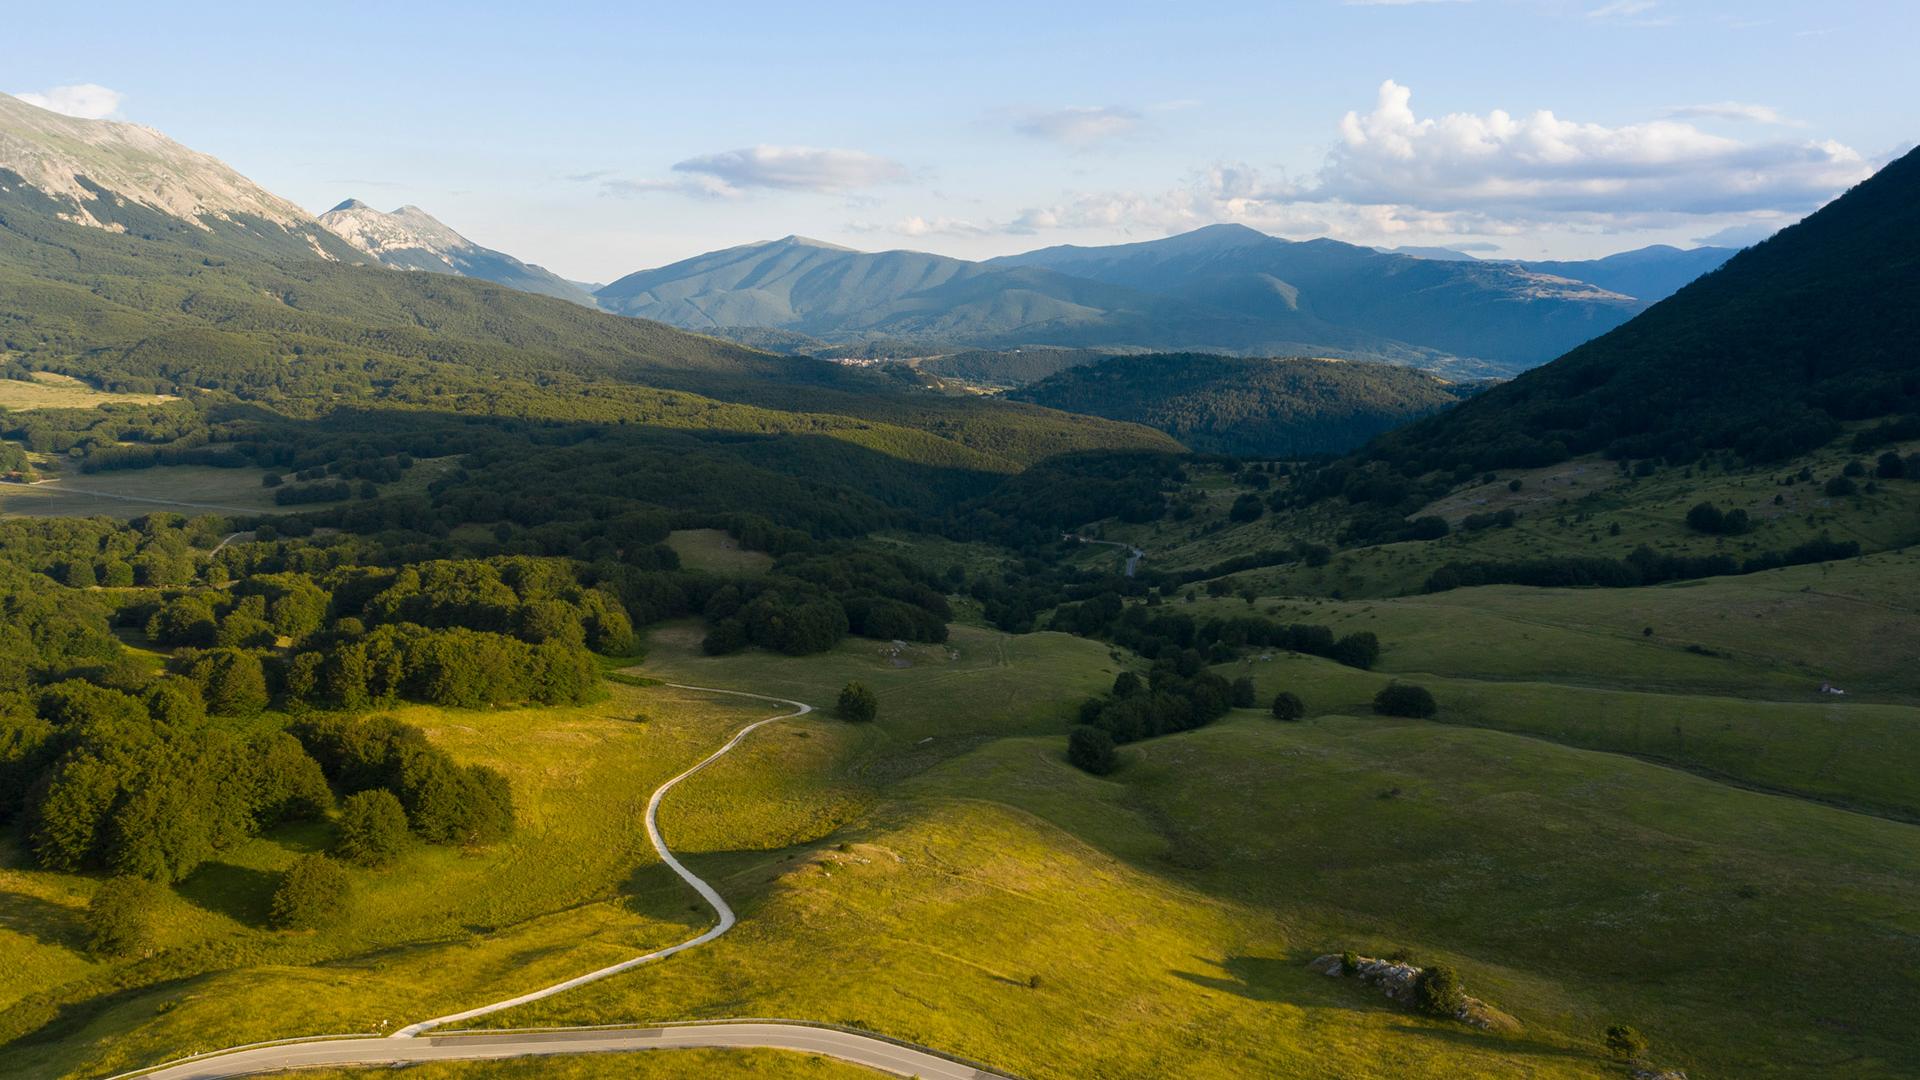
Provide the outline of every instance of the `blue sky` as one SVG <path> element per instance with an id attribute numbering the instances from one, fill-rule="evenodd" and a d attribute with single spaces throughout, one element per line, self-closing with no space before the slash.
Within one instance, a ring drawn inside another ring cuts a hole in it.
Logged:
<path id="1" fill-rule="evenodd" d="M 1226 220 L 1296 239 L 1325 234 L 1356 243 L 1458 246 L 1484 255 L 1582 257 L 1641 245 L 1756 236 L 1798 218 L 1912 143 L 1920 129 L 1920 3 L 1672 0 L 1303 0 L 1254 4 L 864 4 L 331 4 L 322 18 L 276 5 L 96 3 L 68 10 L 42 4 L 11 13 L 0 88 L 68 110 L 150 124 L 316 212 L 352 196 L 384 209 L 416 203 L 473 239 L 578 279 L 601 280 L 719 247 L 798 233 L 861 248 L 909 247 L 977 258 L 1050 244 L 1136 241 Z"/>

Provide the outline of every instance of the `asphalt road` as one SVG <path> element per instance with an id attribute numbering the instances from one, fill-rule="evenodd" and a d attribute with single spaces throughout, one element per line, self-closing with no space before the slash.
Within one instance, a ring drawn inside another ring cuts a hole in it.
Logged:
<path id="1" fill-rule="evenodd" d="M 129 1074 L 153 1080 L 209 1080 L 315 1067 L 391 1066 L 438 1060 L 468 1060 L 685 1048 L 768 1048 L 823 1055 L 896 1075 L 934 1080 L 1005 1080 L 1001 1076 L 934 1053 L 851 1031 L 772 1021 L 741 1021 L 625 1028 L 514 1030 L 433 1035 L 431 1030 L 549 997 L 709 942 L 733 927 L 738 919 L 721 894 L 677 860 L 660 834 L 656 815 L 668 791 L 728 753 L 753 731 L 766 724 L 811 713 L 811 706 L 797 701 L 739 691 L 669 684 L 675 688 L 753 698 L 791 706 L 792 710 L 746 725 L 708 757 L 662 784 L 650 798 L 643 821 L 650 841 L 664 863 L 705 899 L 718 916 L 714 927 L 688 940 L 518 996 L 409 1025 L 388 1036 L 325 1037 L 232 1049 Z"/>
<path id="2" fill-rule="evenodd" d="M 153 1080 L 210 1080 L 313 1067 L 387 1066 L 445 1060 L 481 1060 L 534 1056 L 693 1048 L 766 1048 L 821 1055 L 868 1067 L 897 1076 L 944 1080 L 1005 1080 L 1000 1074 L 874 1037 L 835 1029 L 769 1022 L 726 1022 L 678 1026 L 432 1035 L 413 1038 L 361 1037 L 257 1047 L 168 1066 L 142 1075 Z"/>

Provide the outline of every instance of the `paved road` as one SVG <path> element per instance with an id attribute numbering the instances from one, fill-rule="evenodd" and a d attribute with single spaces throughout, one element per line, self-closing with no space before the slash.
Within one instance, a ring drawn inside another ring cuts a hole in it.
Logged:
<path id="1" fill-rule="evenodd" d="M 409 1025 L 386 1037 L 367 1035 L 317 1038 L 231 1049 L 122 1076 L 164 1080 L 210 1080 L 313 1067 L 390 1066 L 436 1060 L 467 1060 L 684 1048 L 769 1048 L 824 1055 L 901 1076 L 941 1080 L 1006 1080 L 999 1075 L 935 1053 L 853 1031 L 777 1021 L 736 1021 L 624 1028 L 515 1030 L 505 1029 L 474 1033 L 425 1034 L 433 1029 L 540 1000 L 712 941 L 736 924 L 736 915 L 717 890 L 687 869 L 669 850 L 659 830 L 656 813 L 669 790 L 729 752 L 753 731 L 766 724 L 811 713 L 811 706 L 797 701 L 739 691 L 669 684 L 678 689 L 746 697 L 788 705 L 793 709 L 742 727 L 719 749 L 654 790 L 643 818 L 649 840 L 666 865 L 698 892 L 716 912 L 715 926 L 686 941 L 518 996 Z"/>
<path id="2" fill-rule="evenodd" d="M 745 726 L 717 750 L 692 767 L 666 781 L 652 793 L 643 820 L 651 844 L 666 865 L 701 895 L 718 917 L 715 925 L 700 935 L 662 949 L 623 961 L 522 995 L 412 1024 L 397 1030 L 391 1038 L 404 1039 L 447 1024 L 460 1022 L 540 1000 L 675 954 L 702 945 L 726 933 L 737 921 L 736 915 L 717 890 L 687 869 L 671 852 L 658 829 L 657 814 L 664 797 L 674 787 L 729 752 L 754 730 L 775 721 L 805 715 L 813 708 L 802 702 L 746 692 L 670 684 L 665 684 L 680 689 L 752 698 L 792 706 L 794 711 L 782 713 Z"/>
<path id="3" fill-rule="evenodd" d="M 1094 544 L 1122 548 L 1128 553 L 1124 568 L 1124 576 L 1131 578 L 1135 576 L 1138 565 L 1146 553 L 1143 549 L 1119 542 L 1089 538 L 1075 534 L 1067 534 L 1068 537 L 1084 544 Z"/>
<path id="4" fill-rule="evenodd" d="M 406 1039 L 371 1036 L 258 1047 L 177 1064 L 141 1075 L 152 1080 L 211 1080 L 310 1067 L 385 1066 L 441 1060 L 480 1060 L 533 1056 L 692 1048 L 768 1048 L 823 1055 L 900 1076 L 942 1080 L 1005 1080 L 1000 1074 L 875 1037 L 842 1030 L 776 1022 L 727 1022 L 618 1029 L 545 1030 L 433 1035 Z"/>

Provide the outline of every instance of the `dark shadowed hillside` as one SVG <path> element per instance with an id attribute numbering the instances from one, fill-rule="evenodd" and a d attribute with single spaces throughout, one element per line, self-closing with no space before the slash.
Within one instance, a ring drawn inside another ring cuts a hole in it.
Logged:
<path id="1" fill-rule="evenodd" d="M 1920 326 L 1920 153 L 1909 153 L 1804 221 L 1738 256 L 1622 327 L 1451 412 L 1383 438 L 1370 455 L 1421 467 L 1498 467 L 1543 463 L 1601 449 L 1614 456 L 1683 458 L 1702 449 L 1728 448 L 1754 460 L 1780 460 L 1823 444 L 1839 431 L 1839 422 L 1911 411 L 1920 406 L 1920 357 L 1914 345 Z"/>
<path id="2" fill-rule="evenodd" d="M 1165 431 L 1195 450 L 1248 456 L 1292 457 L 1345 451 L 1406 420 L 1436 411 L 1460 399 L 1462 388 L 1422 372 L 1391 365 L 1311 359 L 1254 359 L 1198 354 L 1162 354 L 1109 359 L 1095 364 L 1072 367 L 1012 394 L 1015 398 L 1055 408 L 1132 421 Z"/>

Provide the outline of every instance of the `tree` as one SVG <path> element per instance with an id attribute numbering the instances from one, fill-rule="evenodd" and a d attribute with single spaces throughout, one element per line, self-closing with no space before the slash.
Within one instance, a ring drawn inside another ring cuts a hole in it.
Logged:
<path id="1" fill-rule="evenodd" d="M 1112 772 L 1117 764 L 1117 754 L 1113 737 L 1106 731 L 1097 727 L 1082 724 L 1074 727 L 1070 733 L 1067 754 L 1069 762 L 1082 770 L 1095 775 L 1106 775 Z"/>
<path id="2" fill-rule="evenodd" d="M 1144 685 L 1137 673 L 1130 671 L 1122 671 L 1115 679 L 1111 693 L 1115 698 L 1123 698 L 1131 696 L 1141 691 Z"/>
<path id="3" fill-rule="evenodd" d="M 403 851 L 410 839 L 408 822 L 400 800 L 387 790 L 376 788 L 352 794 L 342 803 L 336 852 L 344 859 L 365 866 L 378 866 L 390 862 Z"/>
<path id="4" fill-rule="evenodd" d="M 1609 1052 L 1617 1058 L 1627 1061 L 1638 1061 L 1644 1056 L 1648 1048 L 1648 1041 L 1639 1031 L 1630 1025 L 1616 1023 L 1609 1026 L 1605 1032 L 1605 1043 Z"/>
<path id="5" fill-rule="evenodd" d="M 346 872 L 336 861 L 321 854 L 310 854 L 300 858 L 284 873 L 270 903 L 269 920 L 274 927 L 284 929 L 315 929 L 332 921 L 342 912 L 348 897 L 350 886 Z"/>
<path id="6" fill-rule="evenodd" d="M 1257 692 L 1254 679 L 1243 676 L 1233 681 L 1230 688 L 1230 701 L 1235 708 L 1251 707 L 1256 703 Z"/>
<path id="7" fill-rule="evenodd" d="M 124 956 L 147 952 L 153 944 L 153 911 L 159 900 L 159 889 L 153 883 L 139 877 L 121 876 L 104 881 L 90 900 L 84 918 L 87 949 L 96 954 L 106 956 Z"/>
<path id="8" fill-rule="evenodd" d="M 1368 630 L 1344 636 L 1334 643 L 1328 655 L 1338 663 L 1364 670 L 1370 669 L 1377 660 L 1380 653 L 1380 646 L 1377 636 Z"/>
<path id="9" fill-rule="evenodd" d="M 1299 721 L 1304 715 L 1304 703 L 1295 693 L 1283 691 L 1277 694 L 1272 703 L 1272 713 L 1276 719 L 1284 721 Z"/>
<path id="10" fill-rule="evenodd" d="M 1437 702 L 1428 690 L 1418 685 L 1394 682 L 1381 689 L 1373 698 L 1373 710 L 1380 715 L 1414 718 L 1429 718 L 1437 714 Z"/>
<path id="11" fill-rule="evenodd" d="M 877 698 L 873 692 L 863 684 L 856 681 L 847 683 L 840 692 L 836 705 L 836 714 L 843 719 L 855 722 L 871 722 L 877 717 Z"/>
<path id="12" fill-rule="evenodd" d="M 1880 455 L 1876 462 L 1875 475 L 1881 479 L 1899 479 L 1907 476 L 1907 470 L 1905 462 L 1898 453 L 1889 451 Z"/>
<path id="13" fill-rule="evenodd" d="M 1702 502 L 1691 507 L 1686 515 L 1686 523 L 1691 530 L 1706 534 L 1719 534 L 1722 530 L 1725 514 L 1711 502 Z"/>
<path id="14" fill-rule="evenodd" d="M 1457 1016 L 1466 999 L 1464 989 L 1458 974 L 1451 968 L 1442 964 L 1434 964 L 1424 968 L 1415 980 L 1413 988 L 1414 1004 L 1417 1009 L 1434 1016 L 1451 1018 Z"/>

